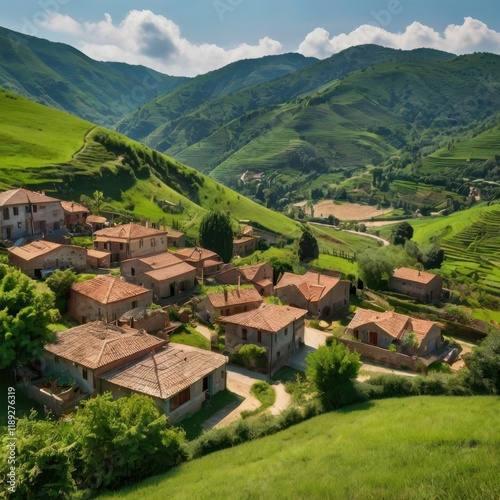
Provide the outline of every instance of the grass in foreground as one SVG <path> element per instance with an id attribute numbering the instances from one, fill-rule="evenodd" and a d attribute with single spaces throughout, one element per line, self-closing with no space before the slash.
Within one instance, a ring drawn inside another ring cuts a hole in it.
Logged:
<path id="1" fill-rule="evenodd" d="M 415 397 L 379 401 L 352 406 L 340 411 L 323 415 L 272 436 L 219 452 L 183 465 L 160 477 L 151 478 L 137 487 L 123 490 L 112 497 L 129 499 L 198 498 L 370 498 L 471 498 L 496 499 L 500 486 L 498 463 L 500 456 L 500 438 L 497 431 L 500 425 L 500 397 Z"/>

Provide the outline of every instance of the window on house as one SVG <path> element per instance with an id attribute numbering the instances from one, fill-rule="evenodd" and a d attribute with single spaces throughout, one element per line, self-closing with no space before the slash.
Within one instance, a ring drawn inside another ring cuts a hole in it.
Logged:
<path id="1" fill-rule="evenodd" d="M 106 242 L 104 242 L 103 246 L 104 250 L 108 250 L 108 243 Z"/>
<path id="2" fill-rule="evenodd" d="M 18 216 L 19 214 L 19 208 L 17 207 L 13 207 L 13 214 L 14 216 Z"/>
<path id="3" fill-rule="evenodd" d="M 18 221 L 17 224 L 18 229 L 20 229 L 22 226 L 22 222 Z"/>
<path id="4" fill-rule="evenodd" d="M 221 378 L 224 378 L 224 370 L 222 370 L 221 373 Z"/>
<path id="5" fill-rule="evenodd" d="M 37 213 L 37 205 L 33 205 L 32 207 L 33 211 L 33 213 Z"/>
<path id="6" fill-rule="evenodd" d="M 54 362 L 58 364 L 59 364 L 60 361 L 58 356 L 55 356 L 54 358 Z"/>
<path id="7" fill-rule="evenodd" d="M 131 270 L 131 276 L 135 276 L 135 268 L 132 267 Z"/>
<path id="8" fill-rule="evenodd" d="M 3 218 L 4 220 L 8 220 L 10 218 L 9 209 L 10 208 L 7 207 L 3 208 Z"/>
<path id="9" fill-rule="evenodd" d="M 124 245 L 125 244 L 121 243 L 119 245 L 120 250 L 123 250 L 124 249 Z"/>
<path id="10" fill-rule="evenodd" d="M 257 332 L 257 339 L 259 343 L 262 343 L 262 333 L 259 329 Z"/>
<path id="11" fill-rule="evenodd" d="M 208 376 L 207 376 L 203 378 L 203 384 L 202 389 L 204 392 L 209 390 L 209 381 Z"/>
<path id="12" fill-rule="evenodd" d="M 242 330 L 242 340 L 247 340 L 247 330 L 248 329 L 244 328 Z"/>
<path id="13" fill-rule="evenodd" d="M 31 213 L 31 207 L 29 206 L 25 206 L 25 213 Z"/>
<path id="14" fill-rule="evenodd" d="M 83 379 L 88 380 L 88 372 L 86 368 L 82 368 L 82 375 Z"/>
<path id="15" fill-rule="evenodd" d="M 132 309 L 134 309 L 138 307 L 138 301 L 133 301 L 132 304 Z"/>
<path id="16" fill-rule="evenodd" d="M 144 243 L 143 239 L 140 239 L 139 242 L 139 248 L 143 248 Z"/>
<path id="17" fill-rule="evenodd" d="M 280 351 L 277 351 L 277 358 L 280 358 L 280 354 L 281 355 Z"/>
<path id="18" fill-rule="evenodd" d="M 174 396 L 170 399 L 170 411 L 173 411 L 181 406 L 190 400 L 190 387 L 187 388 Z"/>
<path id="19" fill-rule="evenodd" d="M 226 316 L 229 316 L 230 314 L 230 309 L 228 309 L 230 308 L 226 309 Z"/>
<path id="20" fill-rule="evenodd" d="M 154 247 L 155 245 L 155 240 L 153 237 L 151 240 L 151 247 Z"/>
<path id="21" fill-rule="evenodd" d="M 288 335 L 288 327 L 284 329 L 284 334 L 285 336 Z"/>

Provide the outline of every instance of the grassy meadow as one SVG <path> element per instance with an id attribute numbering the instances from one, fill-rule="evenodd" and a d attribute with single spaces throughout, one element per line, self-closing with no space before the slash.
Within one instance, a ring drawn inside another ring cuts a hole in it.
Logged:
<path id="1" fill-rule="evenodd" d="M 136 486 L 100 498 L 144 499 L 183 498 L 354 498 L 359 499 L 382 498 L 398 499 L 445 498 L 467 498 L 496 499 L 500 490 L 498 463 L 500 459 L 500 397 L 414 397 L 410 398 L 384 400 L 354 406 L 319 416 L 274 435 L 183 464 L 162 476 L 151 478 Z"/>

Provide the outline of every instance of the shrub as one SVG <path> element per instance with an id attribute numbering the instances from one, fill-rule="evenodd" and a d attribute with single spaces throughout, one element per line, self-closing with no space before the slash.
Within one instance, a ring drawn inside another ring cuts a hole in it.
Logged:
<path id="1" fill-rule="evenodd" d="M 448 378 L 449 377 L 437 374 L 425 377 L 418 377 L 414 378 L 413 383 L 414 388 L 416 393 L 420 395 L 444 395 L 448 394 Z"/>
<path id="2" fill-rule="evenodd" d="M 400 397 L 414 395 L 415 393 L 411 379 L 408 377 L 389 374 L 383 374 L 379 375 L 375 375 L 365 382 L 371 385 L 380 387 L 376 394 L 379 397 Z"/>
<path id="3" fill-rule="evenodd" d="M 260 347 L 254 344 L 247 344 L 242 346 L 238 352 L 244 366 L 249 367 L 258 367 L 263 368 L 267 367 L 267 351 L 265 347 Z"/>

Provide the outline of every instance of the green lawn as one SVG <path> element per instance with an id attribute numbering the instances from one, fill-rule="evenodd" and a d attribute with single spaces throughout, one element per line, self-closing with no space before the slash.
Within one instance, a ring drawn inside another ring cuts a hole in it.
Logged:
<path id="1" fill-rule="evenodd" d="M 169 335 L 169 340 L 174 343 L 184 344 L 208 350 L 210 350 L 210 342 L 200 333 L 188 324 L 184 324 L 177 328 L 173 333 Z"/>
<path id="2" fill-rule="evenodd" d="M 500 458 L 500 397 L 414 397 L 378 401 L 349 407 L 337 412 L 325 414 L 274 435 L 219 452 L 183 465 L 162 476 L 149 479 L 140 485 L 111 495 L 116 498 L 134 499 L 261 498 L 385 498 L 389 499 L 460 498 L 497 499 L 500 486 L 498 466 Z"/>

